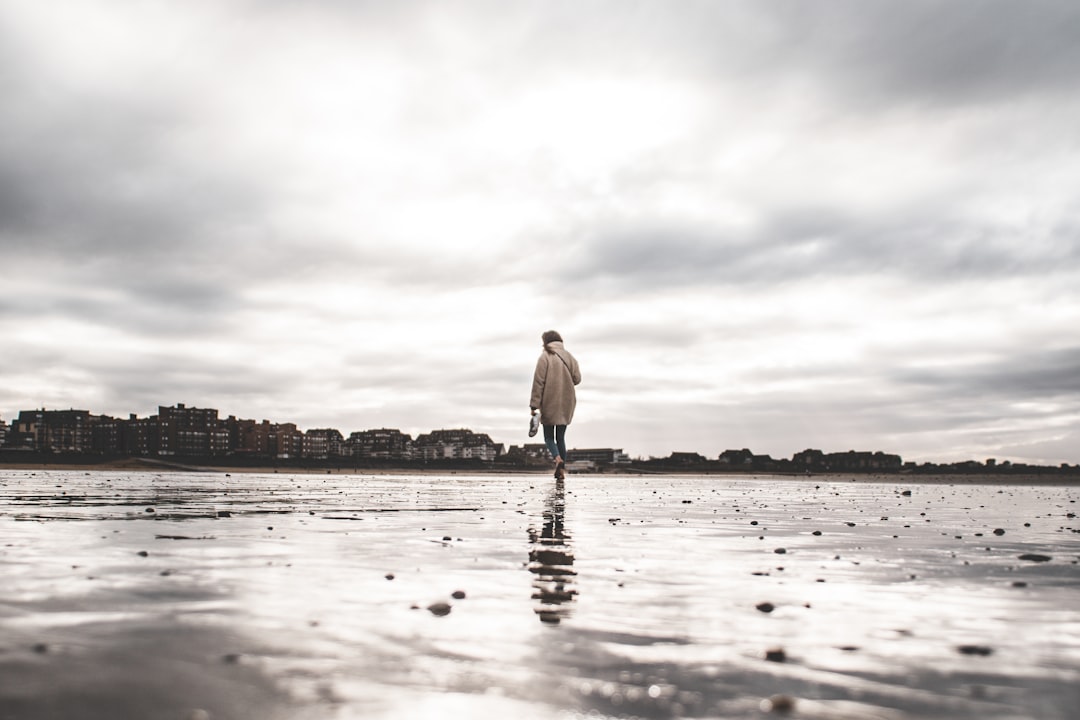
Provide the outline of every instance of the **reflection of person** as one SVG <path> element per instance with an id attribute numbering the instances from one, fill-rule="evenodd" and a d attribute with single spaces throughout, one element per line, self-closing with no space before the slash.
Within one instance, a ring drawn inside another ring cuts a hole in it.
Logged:
<path id="1" fill-rule="evenodd" d="M 574 557 L 570 543 L 570 536 L 564 528 L 565 506 L 565 494 L 563 481 L 558 480 L 545 505 L 542 528 L 539 535 L 534 527 L 530 527 L 528 533 L 531 546 L 529 557 L 529 571 L 535 575 L 533 599 L 539 600 L 539 606 L 535 611 L 542 623 L 557 624 L 569 614 L 568 604 L 572 602 L 577 593 L 574 587 L 575 573 L 573 569 Z"/>
<path id="2" fill-rule="evenodd" d="M 531 413 L 539 410 L 543 427 L 545 442 L 555 464 L 555 477 L 561 479 L 565 476 L 565 463 L 567 459 L 565 440 L 566 427 L 571 423 L 576 406 L 576 395 L 575 386 L 581 382 L 581 373 L 576 359 L 564 348 L 562 338 L 557 331 L 551 330 L 542 335 L 544 349 L 539 358 L 535 370 L 530 403 Z"/>

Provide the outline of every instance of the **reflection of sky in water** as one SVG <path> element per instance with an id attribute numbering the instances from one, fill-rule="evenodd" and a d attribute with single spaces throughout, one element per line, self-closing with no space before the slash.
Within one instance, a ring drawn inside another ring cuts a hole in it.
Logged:
<path id="1" fill-rule="evenodd" d="M 1079 583 L 1075 489 L 858 483 L 674 477 L 571 476 L 564 484 L 536 476 L 414 477 L 37 473 L 0 470 L 0 700 L 15 701 L 16 685 L 49 675 L 56 703 L 81 696 L 80 681 L 121 694 L 134 676 L 153 696 L 156 676 L 184 670 L 177 680 L 217 698 L 215 720 L 228 716 L 241 678 L 276 688 L 260 707 L 293 718 L 341 711 L 345 717 L 472 717 L 489 713 L 542 718 L 568 710 L 653 717 L 755 714 L 762 699 L 779 693 L 797 697 L 803 715 L 885 717 L 890 711 L 957 717 L 1069 717 L 1080 695 L 1080 613 L 1074 600 Z M 129 659 L 153 641 L 156 660 L 143 667 Z M 1017 560 L 1032 551 L 1053 557 L 1046 564 Z M 783 649 L 786 663 L 767 662 L 766 651 Z M 441 618 L 426 608 L 437 602 L 451 605 Z M 960 653 L 959 646 L 987 649 L 990 655 Z"/>

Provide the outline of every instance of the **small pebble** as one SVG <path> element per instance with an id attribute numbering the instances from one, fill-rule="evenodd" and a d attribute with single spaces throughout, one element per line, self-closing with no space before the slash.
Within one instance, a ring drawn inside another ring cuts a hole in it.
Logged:
<path id="1" fill-rule="evenodd" d="M 770 648 L 765 653 L 765 659 L 768 661 L 781 663 L 786 662 L 786 653 L 783 648 Z"/>
<path id="2" fill-rule="evenodd" d="M 452 597 L 459 600 L 464 598 L 465 600 L 466 594 L 463 590 L 457 590 L 452 593 Z"/>
<path id="3" fill-rule="evenodd" d="M 971 645 L 963 645 L 956 648 L 961 654 L 970 655 L 990 656 L 993 652 L 993 649 L 987 646 Z"/>
<path id="4" fill-rule="evenodd" d="M 1047 562 L 1053 559 L 1051 558 L 1053 557 L 1045 555 L 1032 553 L 1026 553 L 1018 556 L 1018 559 L 1033 562 Z"/>
<path id="5" fill-rule="evenodd" d="M 435 616 L 443 616 L 448 615 L 451 611 L 451 605 L 444 602 L 437 602 L 428 606 L 428 610 Z"/>
<path id="6" fill-rule="evenodd" d="M 770 613 L 774 611 L 775 607 L 772 603 L 767 602 L 763 602 L 755 606 L 758 611 L 765 613 Z"/>
<path id="7" fill-rule="evenodd" d="M 786 695 L 774 695 L 760 703 L 760 710 L 767 713 L 771 712 L 775 713 L 786 714 L 792 712 L 795 706 L 795 699 Z"/>

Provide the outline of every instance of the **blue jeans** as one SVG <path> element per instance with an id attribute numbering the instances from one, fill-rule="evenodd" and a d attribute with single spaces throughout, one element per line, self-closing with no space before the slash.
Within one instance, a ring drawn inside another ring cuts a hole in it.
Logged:
<path id="1" fill-rule="evenodd" d="M 558 457 L 567 462 L 567 452 L 565 442 L 566 425 L 552 425 L 544 424 L 543 429 L 544 439 L 547 447 L 553 458 Z"/>

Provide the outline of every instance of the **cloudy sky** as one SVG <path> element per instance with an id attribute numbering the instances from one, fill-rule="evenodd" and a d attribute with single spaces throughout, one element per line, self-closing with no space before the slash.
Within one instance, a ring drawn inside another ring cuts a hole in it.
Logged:
<path id="1" fill-rule="evenodd" d="M 1035 0 L 650 2 L 567 0 L 467 2 L 0 0 L 0 418 L 41 406 L 123 415 L 181 402 L 234 415 L 350 431 L 385 426 L 416 433 L 466 426 L 507 444 L 525 443 L 531 376 L 544 329 L 561 330 L 585 375 L 569 445 L 622 447 L 634 457 L 744 447 L 783 458 L 805 448 L 887 450 L 913 460 L 1002 459 L 1080 463 L 1080 3 Z"/>

